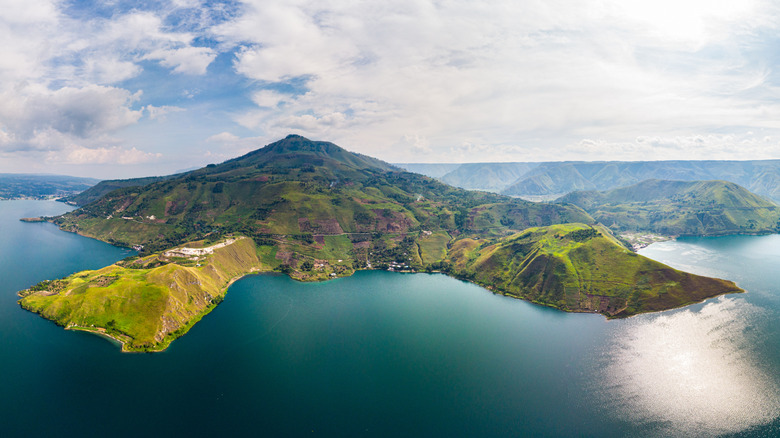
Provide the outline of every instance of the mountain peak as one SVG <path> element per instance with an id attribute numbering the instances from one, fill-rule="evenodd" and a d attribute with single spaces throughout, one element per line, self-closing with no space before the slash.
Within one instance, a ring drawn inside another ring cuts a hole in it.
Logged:
<path id="1" fill-rule="evenodd" d="M 346 150 L 330 142 L 318 141 L 313 141 L 305 137 L 295 134 L 291 134 L 282 139 L 268 145 L 263 148 L 271 150 L 277 153 L 304 152 L 312 152 L 324 154 L 329 154 L 347 152 Z"/>
<path id="2" fill-rule="evenodd" d="M 351 152 L 331 142 L 319 141 L 314 141 L 299 135 L 291 134 L 282 139 L 246 154 L 213 167 L 206 171 L 213 174 L 227 172 L 238 173 L 242 169 L 277 172 L 281 168 L 291 169 L 285 175 L 308 179 L 317 175 L 327 178 L 337 178 L 341 175 L 346 176 L 358 177 L 357 172 L 363 175 L 367 172 L 375 172 L 396 171 L 401 170 L 392 165 L 377 159 L 357 153 Z M 309 175 L 297 175 L 302 171 Z"/>

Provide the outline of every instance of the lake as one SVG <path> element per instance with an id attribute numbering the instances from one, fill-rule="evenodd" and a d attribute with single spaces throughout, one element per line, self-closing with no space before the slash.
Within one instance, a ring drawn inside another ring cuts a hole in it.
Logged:
<path id="1" fill-rule="evenodd" d="M 640 253 L 682 269 L 733 280 L 750 293 L 726 296 L 683 309 L 613 321 L 591 314 L 569 314 L 497 295 L 475 285 L 436 274 L 405 274 L 369 271 L 322 283 L 302 284 L 280 275 L 249 276 L 232 285 L 224 302 L 162 354 L 123 354 L 111 342 L 87 333 L 67 331 L 17 306 L 15 292 L 39 281 L 104 266 L 133 252 L 57 230 L 52 224 L 18 222 L 19 217 L 58 214 L 72 208 L 60 203 L 40 201 L 1 201 L 0 206 L 0 418 L 3 436 L 99 435 L 124 436 L 153 435 L 378 436 L 710 436 L 714 435 L 773 436 L 780 432 L 780 235 L 681 239 L 652 245 Z"/>

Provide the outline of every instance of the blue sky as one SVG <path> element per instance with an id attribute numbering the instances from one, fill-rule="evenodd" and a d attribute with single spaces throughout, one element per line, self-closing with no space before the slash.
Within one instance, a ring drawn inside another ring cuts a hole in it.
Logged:
<path id="1" fill-rule="evenodd" d="M 433 162 L 780 158 L 780 77 L 778 73 L 780 11 L 773 1 L 665 0 L 601 0 L 585 2 L 545 0 L 483 1 L 400 0 L 392 2 L 327 0 L 173 1 L 82 1 L 0 0 L 0 172 L 58 173 L 109 178 L 165 174 L 232 158 L 295 132 L 393 162 Z"/>

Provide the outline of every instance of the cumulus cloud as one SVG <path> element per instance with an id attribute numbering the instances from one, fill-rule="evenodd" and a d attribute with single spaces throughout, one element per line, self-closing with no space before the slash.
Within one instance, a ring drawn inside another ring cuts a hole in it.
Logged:
<path id="1" fill-rule="evenodd" d="M 144 162 L 158 157 L 124 144 L 119 132 L 142 121 L 145 109 L 150 119 L 164 120 L 164 114 L 182 109 L 172 105 L 140 106 L 141 90 L 125 90 L 118 84 L 142 74 L 146 62 L 157 62 L 176 74 L 203 75 L 216 56 L 215 49 L 196 46 L 196 34 L 183 26 L 173 28 L 166 17 L 177 12 L 177 8 L 191 8 L 196 5 L 191 2 L 160 3 L 158 9 L 150 10 L 146 4 L 127 11 L 116 10 L 110 14 L 93 13 L 91 9 L 76 13 L 71 9 L 83 7 L 76 3 L 70 4 L 49 0 L 3 1 L 3 13 L 0 17 L 0 94 L 0 150 L 8 157 L 14 151 L 18 157 L 36 157 L 50 161 L 60 159 L 67 163 L 109 163 L 132 164 Z M 113 7 L 102 3 L 99 8 Z"/>
<path id="2" fill-rule="evenodd" d="M 584 139 L 561 148 L 561 153 L 591 161 L 602 160 L 631 160 L 708 159 L 770 159 L 780 157 L 780 138 L 757 135 L 751 131 L 737 134 L 699 134 L 669 137 L 657 136 L 648 137 L 640 136 L 632 141 L 616 142 L 602 140 Z"/>
<path id="3" fill-rule="evenodd" d="M 205 74 L 208 66 L 216 58 L 216 51 L 210 48 L 204 47 L 184 47 L 173 49 L 159 49 L 152 52 L 145 56 L 144 59 L 160 60 L 162 65 L 171 68 L 177 73 L 200 75 Z"/>
<path id="4" fill-rule="evenodd" d="M 261 90 L 253 94 L 252 101 L 260 107 L 265 108 L 272 109 L 285 102 L 286 98 L 284 94 L 273 90 Z"/>
<path id="5" fill-rule="evenodd" d="M 147 113 L 150 119 L 154 120 L 156 119 L 160 120 L 164 120 L 167 114 L 181 112 L 186 111 L 186 109 L 181 107 L 173 106 L 166 105 L 160 106 L 147 105 L 144 109 Z"/>
<path id="6" fill-rule="evenodd" d="M 132 103 L 138 98 L 138 94 L 132 94 L 125 89 L 95 85 L 91 85 L 79 88 L 65 87 L 53 91 L 47 88 L 31 85 L 0 93 L 0 128 L 5 133 L 0 148 L 8 150 L 20 150 L 29 149 L 46 150 L 59 149 L 75 141 L 82 141 L 88 144 L 105 137 L 112 132 L 137 122 L 141 115 L 141 111 L 131 109 Z"/>
<path id="7" fill-rule="evenodd" d="M 211 30 L 224 43 L 243 47 L 236 56 L 236 72 L 263 83 L 303 82 L 305 87 L 284 97 L 275 92 L 254 99 L 260 108 L 236 116 L 238 123 L 269 135 L 297 132 L 354 145 L 376 144 L 378 148 L 364 152 L 397 154 L 383 158 L 400 159 L 415 147 L 392 151 L 400 135 L 411 132 L 427 137 L 431 151 L 443 154 L 464 142 L 527 151 L 525 145 L 562 146 L 590 137 L 609 142 L 630 140 L 640 135 L 680 135 L 685 132 L 709 133 L 719 129 L 753 127 L 777 129 L 780 105 L 764 96 L 776 96 L 769 71 L 755 43 L 757 32 L 776 27 L 777 10 L 766 1 L 714 2 L 695 0 L 653 2 L 606 0 L 585 4 L 557 1 L 436 2 L 431 0 L 409 0 L 387 3 L 363 2 L 347 5 L 337 0 L 299 1 L 248 0 L 242 16 Z"/>
<path id="8" fill-rule="evenodd" d="M 47 157 L 47 161 L 59 163 L 72 164 L 113 164 L 128 165 L 146 163 L 161 157 L 161 153 L 155 153 L 145 152 L 132 147 L 128 149 L 119 146 L 90 148 L 76 146 L 72 146 L 60 151 L 49 153 Z"/>
<path id="9" fill-rule="evenodd" d="M 260 148 L 274 140 L 265 137 L 241 137 L 229 132 L 223 132 L 207 137 L 206 142 L 216 146 L 216 150 L 208 150 L 205 155 L 211 160 L 219 162 L 242 155 Z"/>
<path id="10" fill-rule="evenodd" d="M 0 153 L 39 151 L 43 153 L 92 149 L 97 157 L 147 143 L 184 157 L 192 147 L 226 155 L 248 151 L 293 132 L 331 142 L 390 161 L 409 161 L 411 154 L 424 161 L 518 161 L 562 159 L 747 158 L 777 156 L 775 138 L 780 138 L 780 80 L 773 61 L 780 9 L 768 0 L 723 1 L 701 0 L 600 0 L 586 3 L 561 0 L 496 0 L 489 2 L 414 0 L 382 2 L 327 0 L 247 0 L 236 2 L 177 0 L 138 3 L 125 10 L 110 2 L 90 4 L 49 0 L 5 0 L 0 25 Z M 187 132 L 187 140 L 163 142 L 138 125 L 151 121 L 165 133 Z M 245 133 L 246 139 L 219 134 L 207 140 L 202 138 L 219 131 Z M 228 52 L 233 60 L 232 71 L 222 63 Z M 181 117 L 164 117 L 187 107 Z M 177 82 L 170 88 L 157 79 Z"/>

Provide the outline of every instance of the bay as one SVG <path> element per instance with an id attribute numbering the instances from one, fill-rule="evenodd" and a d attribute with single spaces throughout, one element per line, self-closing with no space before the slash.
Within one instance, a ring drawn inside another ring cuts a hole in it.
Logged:
<path id="1" fill-rule="evenodd" d="M 91 334 L 67 331 L 17 306 L 15 292 L 36 282 L 102 266 L 129 255 L 129 251 L 57 230 L 52 224 L 18 222 L 19 217 L 56 214 L 70 208 L 62 204 L 39 201 L 0 201 L 0 426 L 3 436 L 100 435 L 125 436 L 152 435 L 379 436 L 705 436 L 720 435 L 767 436 L 778 435 L 780 346 L 780 236 L 736 236 L 679 240 L 651 245 L 641 253 L 683 269 L 734 280 L 750 293 L 726 296 L 678 310 L 614 321 L 593 314 L 569 314 L 496 295 L 477 286 L 435 274 L 404 274 L 370 271 L 322 283 L 302 284 L 280 275 L 249 276 L 235 283 L 222 304 L 162 354 L 122 354 L 115 345 Z"/>

